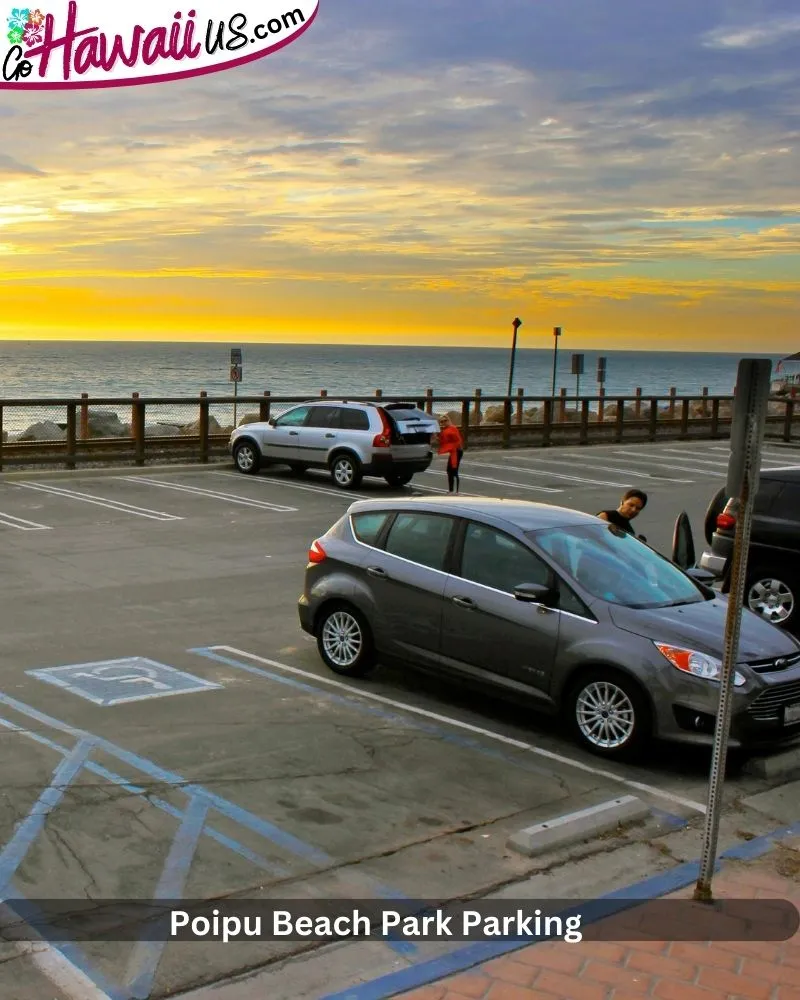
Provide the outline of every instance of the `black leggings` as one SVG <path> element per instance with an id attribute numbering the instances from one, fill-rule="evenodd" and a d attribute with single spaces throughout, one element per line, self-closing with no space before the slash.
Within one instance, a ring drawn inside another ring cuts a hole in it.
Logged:
<path id="1" fill-rule="evenodd" d="M 463 455 L 463 451 L 459 449 L 456 454 L 456 466 L 452 466 L 448 460 L 447 469 L 447 474 L 449 491 L 452 492 L 460 487 L 460 482 L 459 471 L 461 462 Z"/>

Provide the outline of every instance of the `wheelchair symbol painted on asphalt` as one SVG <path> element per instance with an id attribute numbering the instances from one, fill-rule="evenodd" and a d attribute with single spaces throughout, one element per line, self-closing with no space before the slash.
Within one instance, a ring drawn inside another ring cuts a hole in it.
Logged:
<path id="1" fill-rule="evenodd" d="M 122 659 L 70 665 L 59 667 L 27 671 L 28 675 L 59 687 L 103 707 L 108 707 L 129 702 L 216 689 L 223 686 L 142 657 L 130 657 Z"/>

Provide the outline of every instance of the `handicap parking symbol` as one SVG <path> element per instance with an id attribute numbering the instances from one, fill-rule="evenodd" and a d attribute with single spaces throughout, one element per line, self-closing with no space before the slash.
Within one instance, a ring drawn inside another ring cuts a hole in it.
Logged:
<path id="1" fill-rule="evenodd" d="M 143 657 L 129 657 L 118 659 L 27 671 L 28 675 L 59 687 L 102 707 L 109 707 L 130 702 L 216 689 L 220 689 L 223 685 L 217 684 Z"/>

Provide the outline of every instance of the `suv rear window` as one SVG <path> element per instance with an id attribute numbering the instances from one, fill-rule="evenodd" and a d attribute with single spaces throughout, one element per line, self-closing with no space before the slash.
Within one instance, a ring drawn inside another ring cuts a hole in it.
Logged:
<path id="1" fill-rule="evenodd" d="M 764 515 L 768 513 L 784 487 L 784 484 L 778 480 L 761 480 L 757 494 L 754 502 L 753 509 L 754 515 Z"/>
<path id="2" fill-rule="evenodd" d="M 772 512 L 773 515 L 790 521 L 800 522 L 800 484 L 791 482 L 783 484 L 783 488 Z"/>

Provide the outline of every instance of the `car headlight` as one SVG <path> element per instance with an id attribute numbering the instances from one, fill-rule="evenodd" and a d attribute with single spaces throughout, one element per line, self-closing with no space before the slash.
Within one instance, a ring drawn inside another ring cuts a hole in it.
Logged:
<path id="1" fill-rule="evenodd" d="M 722 665 L 720 660 L 707 654 L 694 650 L 653 641 L 660 653 L 677 669 L 691 675 L 713 681 L 720 681 Z M 740 687 L 746 683 L 746 678 L 736 670 L 734 677 L 735 686 Z"/>

